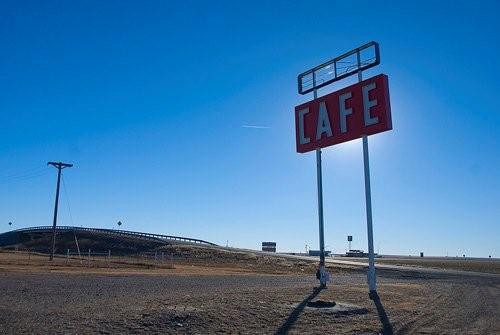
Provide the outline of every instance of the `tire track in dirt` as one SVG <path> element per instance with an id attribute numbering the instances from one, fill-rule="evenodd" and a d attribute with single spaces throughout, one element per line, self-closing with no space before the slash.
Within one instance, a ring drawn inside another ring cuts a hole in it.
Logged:
<path id="1" fill-rule="evenodd" d="M 498 307 L 499 290 L 498 286 L 487 286 L 460 284 L 440 283 L 431 289 L 442 292 L 437 296 L 429 300 L 418 314 L 411 318 L 404 321 L 401 327 L 397 330 L 396 334 L 465 334 L 469 333 L 474 334 L 480 333 L 489 334 L 499 333 L 497 322 L 500 313 Z"/>

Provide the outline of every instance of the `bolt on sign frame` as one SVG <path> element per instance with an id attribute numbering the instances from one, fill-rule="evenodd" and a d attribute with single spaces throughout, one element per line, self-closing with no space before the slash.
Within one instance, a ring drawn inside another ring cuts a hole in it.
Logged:
<path id="1" fill-rule="evenodd" d="M 296 136 L 298 153 L 316 150 L 317 170 L 318 207 L 320 256 L 320 285 L 325 287 L 328 276 L 325 269 L 324 234 L 321 148 L 362 137 L 363 142 L 363 153 L 365 185 L 365 194 L 367 225 L 369 264 L 367 279 L 371 296 L 376 293 L 376 279 L 374 259 L 370 174 L 369 168 L 368 135 L 392 129 L 387 75 L 380 75 L 369 79 L 363 83 L 361 72 L 380 64 L 380 58 L 379 43 L 372 41 L 298 75 L 298 92 L 303 95 L 312 92 L 314 100 L 296 107 Z M 332 83 L 348 77 L 354 74 L 358 74 L 358 84 L 352 86 L 318 99 L 317 90 Z M 334 139 L 334 133 L 329 122 L 329 113 L 326 100 L 330 98 L 339 98 L 338 107 L 342 119 L 338 120 L 340 124 L 340 133 L 345 133 L 343 138 Z M 316 122 L 316 143 L 306 147 L 309 139 L 303 132 L 307 125 L 300 123 L 301 117 L 310 112 L 308 105 L 318 107 L 316 114 L 313 118 Z M 346 117 L 355 113 L 364 113 L 364 126 L 359 124 L 353 127 L 355 133 L 348 134 Z M 375 116 L 371 115 L 371 107 L 382 109 L 382 114 Z M 379 92 L 375 98 L 373 91 L 370 97 L 370 90 L 377 88 Z M 348 99 L 358 106 L 348 106 Z M 382 118 L 384 124 L 380 127 L 378 116 Z M 362 96 L 355 97 L 357 89 L 361 92 Z M 379 106 L 380 96 L 383 100 Z M 354 89 L 351 94 L 348 89 Z M 379 129 L 373 130 L 374 125 Z"/>

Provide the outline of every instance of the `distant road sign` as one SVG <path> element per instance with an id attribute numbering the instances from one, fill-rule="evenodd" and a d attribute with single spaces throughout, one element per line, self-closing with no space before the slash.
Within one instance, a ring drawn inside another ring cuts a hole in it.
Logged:
<path id="1" fill-rule="evenodd" d="M 276 252 L 276 242 L 262 242 L 262 251 L 272 252 Z"/>
<path id="2" fill-rule="evenodd" d="M 392 129 L 391 111 L 389 97 L 388 76 L 381 74 L 321 97 L 295 107 L 296 141 L 296 149 L 299 154 L 360 138 L 366 135 L 371 135 Z"/>

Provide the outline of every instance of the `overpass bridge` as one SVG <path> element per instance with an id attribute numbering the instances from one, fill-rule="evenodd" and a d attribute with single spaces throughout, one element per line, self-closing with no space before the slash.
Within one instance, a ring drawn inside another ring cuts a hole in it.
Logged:
<path id="1" fill-rule="evenodd" d="M 168 244 L 173 244 L 177 243 L 182 244 L 195 244 L 209 246 L 218 246 L 215 244 L 204 240 L 193 238 L 178 236 L 158 234 L 138 232 L 115 229 L 93 228 L 69 226 L 56 226 L 56 233 L 71 232 L 79 233 L 83 232 L 98 235 L 117 236 L 140 239 Z M 52 233 L 52 226 L 38 226 L 18 229 L 0 234 L 0 247 L 19 244 L 21 235 L 25 234 L 42 233 Z"/>

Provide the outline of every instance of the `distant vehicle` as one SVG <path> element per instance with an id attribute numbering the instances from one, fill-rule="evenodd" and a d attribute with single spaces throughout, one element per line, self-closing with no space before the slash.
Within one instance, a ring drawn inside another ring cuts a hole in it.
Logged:
<path id="1" fill-rule="evenodd" d="M 319 257 L 320 255 L 320 250 L 309 250 L 309 256 L 315 256 Z M 327 251 L 325 250 L 324 252 L 326 257 L 332 256 L 331 255 L 332 251 Z"/>
<path id="2" fill-rule="evenodd" d="M 368 257 L 368 253 L 366 253 L 362 250 L 350 250 L 346 252 L 345 257 Z M 373 254 L 376 256 L 377 256 L 377 253 Z"/>

